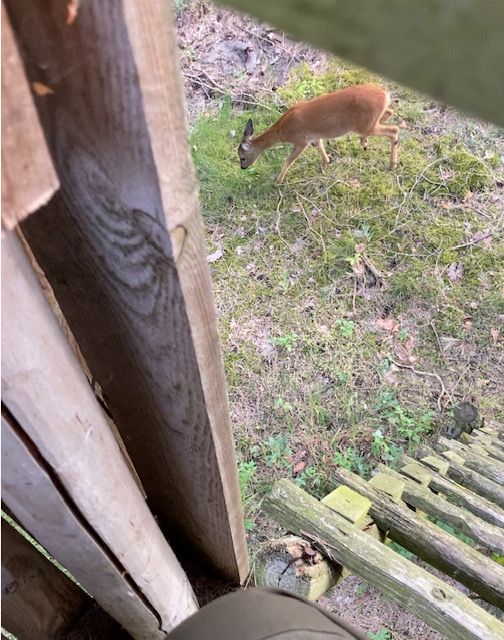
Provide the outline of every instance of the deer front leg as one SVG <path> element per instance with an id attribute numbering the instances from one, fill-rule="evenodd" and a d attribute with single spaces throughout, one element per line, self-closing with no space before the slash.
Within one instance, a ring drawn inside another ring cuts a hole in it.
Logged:
<path id="1" fill-rule="evenodd" d="M 290 167 L 300 154 L 305 150 L 307 145 L 306 145 L 301 145 L 295 146 L 291 153 L 285 161 L 281 171 L 277 179 L 277 185 L 282 185 L 285 175 Z"/>

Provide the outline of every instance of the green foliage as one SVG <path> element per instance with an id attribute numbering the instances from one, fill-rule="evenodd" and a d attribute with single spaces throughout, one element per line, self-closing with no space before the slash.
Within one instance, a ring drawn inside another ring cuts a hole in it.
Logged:
<path id="1" fill-rule="evenodd" d="M 441 529 L 452 535 L 470 546 L 475 546 L 475 541 L 462 533 L 453 528 L 453 527 L 434 517 L 428 516 L 428 519 Z"/>
<path id="2" fill-rule="evenodd" d="M 363 596 L 368 590 L 370 585 L 366 582 L 361 582 L 356 586 L 355 591 L 355 595 L 359 597 Z"/>
<path id="3" fill-rule="evenodd" d="M 368 637 L 372 640 L 391 640 L 391 636 L 389 630 L 382 626 L 378 632 L 368 632 Z"/>
<path id="4" fill-rule="evenodd" d="M 341 451 L 335 451 L 333 455 L 333 462 L 344 469 L 355 472 L 364 477 L 370 474 L 370 469 L 367 463 L 364 456 L 358 452 L 352 447 L 348 447 Z"/>
<path id="5" fill-rule="evenodd" d="M 414 554 L 408 550 L 397 543 L 392 541 L 388 544 L 389 548 L 393 550 L 400 555 L 407 559 L 412 559 L 414 556 Z"/>
<path id="6" fill-rule="evenodd" d="M 454 246 L 471 240 L 475 233 L 502 227 L 500 199 L 493 203 L 491 191 L 496 178 L 502 180 L 502 134 L 453 113 L 441 114 L 431 100 L 378 78 L 399 99 L 392 122 L 407 124 L 400 134 L 399 166 L 396 172 L 388 172 L 389 141 L 373 137 L 365 153 L 353 134 L 326 143 L 334 162 L 321 170 L 317 149 L 308 148 L 295 163 L 280 190 L 274 183 L 288 149 L 284 146 L 266 151 L 250 169 L 240 170 L 237 150 L 247 119 L 252 118 L 256 134 L 271 125 L 289 104 L 351 84 L 376 81 L 368 72 L 335 61 L 320 75 L 305 66 L 294 68 L 287 85 L 257 98 L 262 106 L 244 111 L 233 108 L 229 99 L 218 101 L 192 125 L 191 146 L 200 186 L 200 197 L 210 253 L 222 246 L 224 256 L 210 264 L 238 452 L 240 483 L 249 527 L 265 493 L 277 478 L 293 476 L 293 452 L 309 450 L 309 466 L 296 476 L 295 482 L 319 496 L 324 490 L 333 465 L 340 465 L 366 477 L 379 459 L 393 466 L 403 451 L 410 452 L 439 426 L 434 416 L 437 408 L 432 385 L 411 373 L 393 371 L 385 355 L 413 340 L 418 370 L 435 371 L 449 363 L 451 384 L 458 380 L 458 392 L 476 394 L 486 415 L 504 418 L 502 407 L 488 379 L 500 381 L 490 329 L 499 327 L 498 319 L 504 312 L 503 242 L 499 236 L 457 250 Z M 357 278 L 355 272 L 362 251 L 384 276 L 379 286 L 368 272 Z M 376 329 L 375 319 L 385 317 L 385 311 L 400 322 L 400 330 L 393 335 Z M 449 265 L 460 261 L 464 277 L 454 284 L 446 275 Z M 434 325 L 443 345 L 443 356 L 430 325 Z M 469 356 L 473 346 L 478 357 Z"/>
<path id="7" fill-rule="evenodd" d="M 289 352 L 291 352 L 296 342 L 300 340 L 303 337 L 295 333 L 290 333 L 285 335 L 272 338 L 271 341 L 273 345 L 278 346 L 284 349 Z"/>

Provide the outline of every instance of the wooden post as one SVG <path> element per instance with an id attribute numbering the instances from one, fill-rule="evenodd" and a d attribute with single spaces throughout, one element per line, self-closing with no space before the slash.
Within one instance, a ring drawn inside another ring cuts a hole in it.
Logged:
<path id="1" fill-rule="evenodd" d="M 297 0 L 218 0 L 218 2 L 249 13 L 259 19 L 288 32 L 296 38 L 312 44 L 455 106 L 501 125 L 504 125 L 504 84 L 500 73 L 504 63 L 504 3 L 480 0 L 431 0 L 425 3 L 414 0 Z"/>
<path id="2" fill-rule="evenodd" d="M 337 583 L 340 576 L 342 567 L 332 563 L 328 560 L 318 551 L 312 549 L 310 543 L 296 536 L 289 535 L 282 538 L 269 541 L 260 547 L 255 559 L 254 570 L 255 584 L 258 586 L 284 590 L 314 602 Z"/>
<path id="3" fill-rule="evenodd" d="M 2 76 L 1 119 L 2 141 L 2 228 L 11 229 L 22 219 L 47 202 L 58 187 L 58 181 L 49 156 L 33 102 L 31 90 L 28 86 L 5 9 L 2 2 Z"/>
<path id="4" fill-rule="evenodd" d="M 355 574 L 359 575 L 389 598 L 401 604 L 439 631 L 450 640 L 494 640 L 504 635 L 504 625 L 454 588 L 364 533 L 288 480 L 280 480 L 263 502 L 264 510 L 281 525 L 306 539 L 334 562 L 349 567 Z"/>
<path id="5" fill-rule="evenodd" d="M 1 528 L 2 574 L 2 626 L 17 637 L 41 640 L 52 640 L 61 638 L 73 625 L 86 609 L 92 606 L 92 599 L 48 560 L 12 526 L 2 518 Z"/>
<path id="6" fill-rule="evenodd" d="M 8 0 L 7 5 L 30 81 L 40 80 L 54 92 L 35 100 L 62 188 L 56 197 L 22 228 L 36 258 L 46 275 L 95 380 L 99 382 L 107 404 L 145 488 L 150 505 L 176 549 L 204 561 L 219 574 L 237 583 L 247 575 L 248 560 L 223 369 L 193 170 L 187 140 L 182 83 L 178 67 L 177 47 L 170 4 L 162 0 L 88 1 L 80 4 L 77 17 L 70 27 L 66 24 L 67 3 L 41 0 Z"/>
<path id="7" fill-rule="evenodd" d="M 343 469 L 339 468 L 332 473 L 336 483 L 348 486 L 372 501 L 370 514 L 381 529 L 388 530 L 391 538 L 421 558 L 452 576 L 492 603 L 504 607 L 504 568 L 428 521 L 415 515 L 407 506 L 394 503 L 390 497 L 374 488 L 358 476 Z"/>
<path id="8" fill-rule="evenodd" d="M 188 580 L 150 512 L 88 383 L 45 298 L 29 262 L 15 233 L 10 232 L 2 238 L 2 398 L 7 412 L 3 415 L 2 468 L 3 498 L 20 523 L 83 584 L 102 606 L 136 638 L 162 639 L 162 635 L 197 609 Z"/>

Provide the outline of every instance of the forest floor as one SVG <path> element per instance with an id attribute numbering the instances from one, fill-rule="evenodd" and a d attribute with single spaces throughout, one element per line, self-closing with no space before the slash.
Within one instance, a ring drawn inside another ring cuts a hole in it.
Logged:
<path id="1" fill-rule="evenodd" d="M 290 39 L 274 29 L 198 0 L 177 3 L 177 22 L 193 155 L 197 172 L 222 345 L 250 549 L 280 530 L 260 511 L 261 501 L 275 481 L 286 476 L 318 498 L 332 490 L 331 471 L 339 464 L 366 477 L 380 460 L 393 466 L 400 455 L 435 437 L 450 424 L 453 405 L 465 399 L 475 404 L 486 421 L 504 420 L 501 397 L 504 386 L 504 133 L 425 97 Z M 258 133 L 272 123 L 294 102 L 342 87 L 372 81 L 389 88 L 394 101 L 392 122 L 401 127 L 398 170 L 388 171 L 389 141 L 374 138 L 365 152 L 354 135 L 326 143 L 334 161 L 322 171 L 317 150 L 309 149 L 294 164 L 280 189 L 274 183 L 288 149 L 270 149 L 249 170 L 241 171 L 236 150 L 249 117 Z M 353 577 L 337 588 L 325 603 L 382 640 L 403 638 L 432 639 L 442 637 Z"/>

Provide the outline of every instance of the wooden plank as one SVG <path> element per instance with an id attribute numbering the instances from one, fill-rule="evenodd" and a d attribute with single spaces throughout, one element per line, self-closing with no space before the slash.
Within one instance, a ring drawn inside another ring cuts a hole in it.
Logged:
<path id="1" fill-rule="evenodd" d="M 448 477 L 456 482 L 460 485 L 472 491 L 494 503 L 500 508 L 504 508 L 504 489 L 496 483 L 475 471 L 472 470 L 465 466 L 450 460 L 449 467 L 447 473 Z M 417 455 L 422 459 L 419 461 L 428 465 L 425 461 L 427 457 L 436 455 L 427 445 L 421 445 L 417 451 Z"/>
<path id="2" fill-rule="evenodd" d="M 56 640 L 63 637 L 71 628 L 84 611 L 92 606 L 92 599 L 85 592 L 69 579 L 48 560 L 12 526 L 2 518 L 1 529 L 2 575 L 2 626 L 11 633 L 20 638 L 35 638 L 39 640 Z"/>
<path id="3" fill-rule="evenodd" d="M 404 482 L 402 497 L 404 502 L 447 524 L 489 550 L 504 555 L 504 531 L 500 528 L 490 524 L 463 509 L 449 503 L 441 498 L 428 488 L 421 487 L 390 468 L 381 464 L 376 468 L 381 473 Z"/>
<path id="4" fill-rule="evenodd" d="M 432 0 L 428 3 L 411 0 L 314 0 L 293 3 L 289 0 L 216 0 L 221 3 L 243 11 L 286 31 L 296 37 L 370 69 L 484 119 L 503 125 L 504 85 L 500 71 L 504 65 L 504 3 L 479 0 Z"/>
<path id="5" fill-rule="evenodd" d="M 442 437 L 440 437 L 434 447 L 435 450 L 441 453 L 448 451 L 453 451 L 464 458 L 464 462 L 465 466 L 477 472 L 500 485 L 504 487 L 504 464 L 495 459 L 482 455 L 470 447 L 459 442 Z"/>
<path id="6" fill-rule="evenodd" d="M 438 474 L 438 473 L 430 469 L 430 477 L 428 485 L 432 490 L 444 494 L 451 503 L 466 509 L 475 515 L 490 523 L 504 529 L 504 510 L 482 496 L 477 494 Z M 413 465 L 423 467 L 420 463 L 406 456 L 401 456 L 401 462 L 408 466 L 400 469 L 400 473 L 409 477 L 413 477 L 408 473 L 407 468 L 411 468 Z"/>
<path id="7" fill-rule="evenodd" d="M 196 186 L 188 146 L 175 37 L 169 3 L 159 0 L 152 2 L 102 2 L 95 0 L 80 4 L 78 17 L 69 29 L 65 22 L 66 5 L 52 0 L 50 12 L 43 0 L 9 0 L 8 7 L 30 79 L 44 71 L 44 82 L 55 90 L 48 100 L 37 99 L 40 117 L 63 188 L 56 198 L 22 229 L 47 277 L 95 380 L 99 385 L 138 472 L 152 508 L 174 545 L 209 565 L 221 575 L 236 582 L 246 577 L 248 560 L 222 364 L 196 194 Z"/>
<path id="8" fill-rule="evenodd" d="M 479 450 L 483 450 L 491 457 L 504 463 L 504 449 L 499 446 L 495 446 L 495 441 L 487 437 L 478 436 L 478 437 L 464 433 L 460 437 L 460 442 L 470 446 L 477 446 Z"/>
<path id="9" fill-rule="evenodd" d="M 30 89 L 27 83 L 10 24 L 2 2 L 2 107 L 1 112 L 2 150 L 2 225 L 4 229 L 13 229 L 18 222 L 49 200 L 59 185 L 46 145 L 34 105 Z"/>
<path id="10" fill-rule="evenodd" d="M 166 632 L 196 610 L 193 594 L 187 579 L 149 510 L 138 487 L 130 473 L 116 441 L 74 355 L 46 301 L 16 234 L 9 233 L 2 240 L 2 390 L 3 402 L 54 474 L 54 478 L 64 489 L 100 544 L 96 551 L 93 545 L 78 553 L 80 537 L 74 540 L 65 535 L 63 528 L 64 518 L 53 518 L 46 514 L 44 483 L 36 501 L 20 476 L 13 480 L 15 468 L 3 475 L 14 494 L 7 503 L 25 527 L 38 534 L 34 536 L 84 584 L 101 605 L 135 637 L 143 637 L 138 630 L 147 629 L 150 637 L 159 637 L 159 626 Z M 89 573 L 100 547 L 107 549 L 113 566 L 117 566 L 116 587 L 109 593 L 105 577 L 96 567 Z M 138 600 L 137 612 L 128 602 Z M 29 516 L 32 521 L 31 526 L 25 521 Z M 20 508 L 25 510 L 23 518 L 19 513 Z M 18 506 L 12 504 L 15 495 Z M 59 558 L 64 553 L 70 557 Z"/>
<path id="11" fill-rule="evenodd" d="M 494 640 L 504 635 L 504 625 L 455 589 L 353 526 L 343 518 L 287 480 L 280 480 L 262 504 L 266 512 L 284 527 L 307 540 L 336 563 L 345 565 L 387 596 L 414 613 L 451 640 Z"/>
<path id="12" fill-rule="evenodd" d="M 346 485 L 373 501 L 369 513 L 380 528 L 388 532 L 389 537 L 432 565 L 440 569 L 474 591 L 493 604 L 502 608 L 504 604 L 504 568 L 438 527 L 424 518 L 419 517 L 405 505 L 398 505 L 387 495 L 378 491 L 358 476 L 338 467 L 331 476 L 337 483 Z"/>

